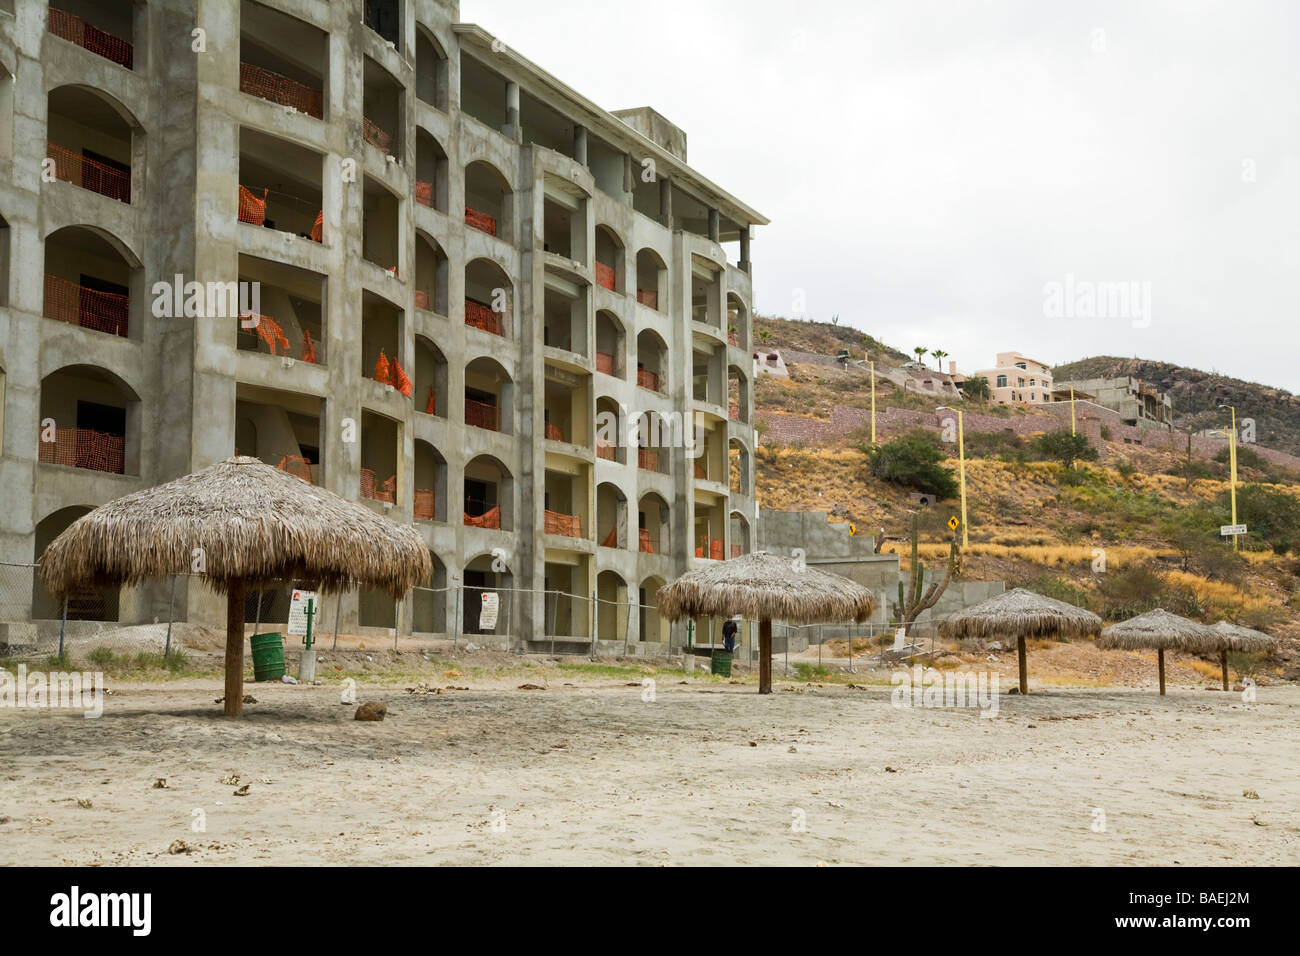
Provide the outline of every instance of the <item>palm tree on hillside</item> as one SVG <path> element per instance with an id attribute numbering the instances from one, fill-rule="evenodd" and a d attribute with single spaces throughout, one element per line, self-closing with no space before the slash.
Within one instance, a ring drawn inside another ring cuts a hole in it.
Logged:
<path id="1" fill-rule="evenodd" d="M 930 353 L 936 359 L 936 367 L 938 371 L 943 372 L 942 359 L 948 356 L 948 352 L 934 348 Z"/>
<path id="2" fill-rule="evenodd" d="M 923 356 L 928 354 L 929 350 L 922 347 L 914 347 L 912 351 L 916 354 L 918 363 L 924 368 Z"/>

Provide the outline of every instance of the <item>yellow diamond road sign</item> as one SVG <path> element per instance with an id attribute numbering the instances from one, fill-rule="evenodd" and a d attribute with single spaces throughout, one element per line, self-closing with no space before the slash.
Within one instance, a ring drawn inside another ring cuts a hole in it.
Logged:
<path id="1" fill-rule="evenodd" d="M 960 523 L 959 519 L 955 516 L 951 516 L 948 522 L 949 529 L 956 530 Z"/>

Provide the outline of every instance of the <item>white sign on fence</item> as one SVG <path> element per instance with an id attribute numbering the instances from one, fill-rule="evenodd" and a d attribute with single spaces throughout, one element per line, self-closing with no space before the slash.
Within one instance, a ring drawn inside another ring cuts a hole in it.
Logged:
<path id="1" fill-rule="evenodd" d="M 1247 533 L 1247 526 L 1244 524 L 1230 525 L 1221 526 L 1220 533 L 1221 536 L 1229 536 L 1242 535 Z"/>
<path id="2" fill-rule="evenodd" d="M 287 634 L 292 635 L 305 635 L 307 627 L 307 605 L 309 600 L 313 601 L 313 616 L 319 612 L 320 604 L 316 592 L 295 589 L 292 593 L 287 626 Z"/>
<path id="3" fill-rule="evenodd" d="M 494 592 L 482 592 L 481 597 L 481 608 L 479 620 L 479 630 L 484 631 L 491 631 L 495 629 L 499 610 L 499 595 Z"/>

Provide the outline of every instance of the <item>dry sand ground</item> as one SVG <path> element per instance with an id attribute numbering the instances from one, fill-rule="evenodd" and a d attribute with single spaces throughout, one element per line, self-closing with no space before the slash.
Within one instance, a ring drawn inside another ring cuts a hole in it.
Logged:
<path id="1" fill-rule="evenodd" d="M 642 688 L 606 679 L 527 691 L 501 685 L 412 696 L 399 687 L 361 688 L 360 699 L 387 699 L 390 713 L 383 723 L 356 722 L 336 687 L 246 686 L 257 699 L 240 722 L 219 717 L 215 681 L 116 686 L 100 721 L 65 712 L 0 711 L 0 864 L 762 864 L 1295 864 L 1300 861 L 1300 687 L 1261 687 L 1254 705 L 1222 692 L 1175 690 L 1165 700 L 1145 690 L 1053 688 L 1026 698 L 1003 696 L 998 718 L 982 720 L 975 711 L 895 708 L 886 685 L 866 689 L 779 683 L 776 695 L 760 698 L 751 686 L 699 682 L 659 669 L 654 702 L 644 701 Z M 245 797 L 220 780 L 233 773 L 252 786 Z M 205 813 L 206 833 L 191 832 L 194 810 Z M 1094 832 L 1094 807 L 1105 812 L 1105 832 Z M 174 840 L 186 841 L 192 853 L 168 854 Z M 802 810 L 807 832 L 791 829 Z"/>

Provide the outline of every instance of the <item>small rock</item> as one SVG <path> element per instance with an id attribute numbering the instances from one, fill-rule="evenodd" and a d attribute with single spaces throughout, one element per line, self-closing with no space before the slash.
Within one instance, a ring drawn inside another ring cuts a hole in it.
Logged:
<path id="1" fill-rule="evenodd" d="M 1002 643 L 998 641 L 994 641 L 987 644 L 987 649 L 991 651 L 1002 651 L 1003 647 Z"/>
<path id="2" fill-rule="evenodd" d="M 788 753 L 797 753 L 797 748 L 793 745 L 791 745 L 788 749 Z"/>
<path id="3" fill-rule="evenodd" d="M 245 694 L 242 699 L 242 703 L 247 704 L 257 704 L 257 699 L 250 694 Z"/>
<path id="4" fill-rule="evenodd" d="M 156 778 L 156 779 L 153 785 L 153 789 L 168 789 L 166 778 Z"/>
<path id="5" fill-rule="evenodd" d="M 757 747 L 758 746 L 756 742 L 754 741 L 749 741 L 749 746 L 753 747 Z"/>
<path id="6" fill-rule="evenodd" d="M 85 809 L 89 809 L 93 807 L 93 802 L 90 798 L 82 797 L 76 800 L 78 806 Z"/>
<path id="7" fill-rule="evenodd" d="M 11 822 L 12 818 L 7 816 L 2 816 L 4 817 L 0 817 L 0 825 L 4 825 Z"/>
<path id="8" fill-rule="evenodd" d="M 897 769 L 887 765 L 884 769 L 886 772 L 895 773 L 899 771 Z"/>
<path id="9" fill-rule="evenodd" d="M 238 786 L 240 780 L 240 776 L 236 774 L 232 774 L 219 779 L 219 784 L 229 786 Z"/>
<path id="10" fill-rule="evenodd" d="M 1251 789 L 1243 790 L 1243 797 L 1247 799 L 1258 800 L 1260 798 L 1257 792 Z"/>
<path id="11" fill-rule="evenodd" d="M 379 701 L 367 701 L 360 705 L 354 715 L 354 720 L 367 721 L 381 721 L 385 719 L 386 713 L 386 703 Z"/>
<path id="12" fill-rule="evenodd" d="M 1234 692 L 1240 693 L 1245 691 L 1245 685 L 1239 684 L 1234 684 L 1232 688 Z"/>
<path id="13" fill-rule="evenodd" d="M 234 791 L 234 796 L 245 796 L 249 795 L 251 785 L 247 784 L 244 784 Z"/>
<path id="14" fill-rule="evenodd" d="M 177 839 L 170 844 L 167 852 L 172 855 L 187 854 L 191 852 L 192 848 L 182 840 Z"/>
<path id="15" fill-rule="evenodd" d="M 524 690 L 540 690 L 545 689 L 540 685 L 529 683 L 518 685 L 517 689 Z"/>

